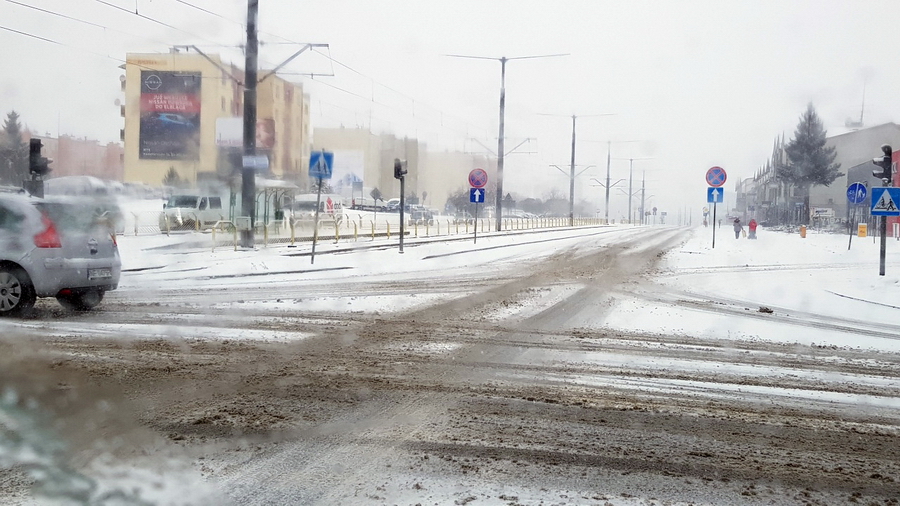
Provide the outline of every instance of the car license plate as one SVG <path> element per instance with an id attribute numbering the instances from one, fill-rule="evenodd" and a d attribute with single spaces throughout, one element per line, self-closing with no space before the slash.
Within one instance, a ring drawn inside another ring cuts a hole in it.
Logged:
<path id="1" fill-rule="evenodd" d="M 97 268 L 93 269 L 88 269 L 88 280 L 103 279 L 108 279 L 112 277 L 112 273 L 110 268 Z"/>

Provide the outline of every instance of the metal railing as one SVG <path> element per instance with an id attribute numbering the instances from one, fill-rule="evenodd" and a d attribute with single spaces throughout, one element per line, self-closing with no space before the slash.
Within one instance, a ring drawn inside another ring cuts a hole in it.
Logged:
<path id="1" fill-rule="evenodd" d="M 316 231 L 312 220 L 298 220 L 289 216 L 281 220 L 273 220 L 267 224 L 256 222 L 256 228 L 264 246 L 273 243 L 290 243 L 313 241 L 317 237 L 319 242 L 326 240 L 335 243 L 364 240 L 375 241 L 381 238 L 388 239 L 397 234 L 400 228 L 399 215 L 394 214 L 380 215 L 374 218 L 346 213 L 342 220 L 326 219 L 320 220 Z M 160 219 L 161 213 L 157 212 L 131 213 L 131 223 L 127 223 L 125 229 L 134 235 L 169 234 L 174 232 L 191 233 L 210 233 L 215 244 L 221 242 L 220 232 L 226 231 L 238 235 L 234 223 L 223 217 L 211 227 L 202 225 L 196 215 L 188 215 L 185 224 L 178 226 L 167 220 Z M 456 219 L 448 217 L 429 219 L 408 220 L 406 230 L 410 237 L 452 237 L 472 234 L 477 226 L 479 234 L 492 232 L 494 220 L 490 218 L 469 219 Z M 502 230 L 508 232 L 569 227 L 568 217 L 545 217 L 541 218 L 505 218 L 501 220 Z M 600 218 L 575 218 L 574 226 L 602 226 L 606 220 Z"/>

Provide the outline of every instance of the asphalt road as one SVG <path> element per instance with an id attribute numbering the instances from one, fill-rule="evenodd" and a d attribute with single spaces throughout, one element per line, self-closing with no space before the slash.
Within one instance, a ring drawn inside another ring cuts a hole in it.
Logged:
<path id="1" fill-rule="evenodd" d="M 452 267 L 440 268 L 448 258 L 410 252 L 422 274 L 401 279 L 360 279 L 349 271 L 269 274 L 260 279 L 207 278 L 192 286 L 166 286 L 166 274 L 140 273 L 153 283 L 125 283 L 94 313 L 74 315 L 42 301 L 34 318 L 10 323 L 0 341 L 0 378 L 17 395 L 0 415 L 14 412 L 44 427 L 42 435 L 69 444 L 50 459 L 22 462 L 0 473 L 0 503 L 30 504 L 60 491 L 33 493 L 35 470 L 60 469 L 91 482 L 84 505 L 111 491 L 132 503 L 169 504 L 850 504 L 896 504 L 900 493 L 900 413 L 894 381 L 900 372 L 900 357 L 851 348 L 803 349 L 765 342 L 717 341 L 694 336 L 651 335 L 602 329 L 603 319 L 620 297 L 635 297 L 649 304 L 728 313 L 735 318 L 761 317 L 741 306 L 747 301 L 698 299 L 653 283 L 657 261 L 685 237 L 682 228 L 646 228 L 612 232 L 587 229 L 546 243 L 546 253 L 534 257 L 510 245 L 489 269 L 480 269 L 475 248 Z M 403 310 L 386 313 L 283 309 L 247 302 L 329 297 L 338 308 L 354 298 L 401 296 L 420 301 Z M 874 332 L 832 315 L 781 314 L 786 332 L 798 324 Z M 154 469 L 152 481 L 117 475 L 111 469 Z"/>

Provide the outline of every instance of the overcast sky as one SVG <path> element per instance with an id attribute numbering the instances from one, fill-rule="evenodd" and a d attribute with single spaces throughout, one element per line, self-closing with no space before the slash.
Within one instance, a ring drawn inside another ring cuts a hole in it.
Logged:
<path id="1" fill-rule="evenodd" d="M 584 172 L 576 181 L 576 198 L 595 201 L 602 216 L 604 188 L 592 185 L 591 176 L 606 182 L 607 142 L 612 141 L 611 179 L 627 189 L 629 158 L 653 158 L 634 162 L 636 190 L 643 170 L 647 171 L 647 194 L 655 205 L 671 213 L 706 205 L 705 170 L 716 164 L 728 171 L 726 199 L 733 196 L 733 182 L 752 175 L 769 155 L 776 135 L 791 136 L 805 105 L 812 101 L 830 134 L 843 132 L 845 119 L 859 119 L 865 85 L 865 124 L 872 125 L 900 119 L 900 102 L 893 91 L 900 89 L 900 48 L 889 21 L 897 16 L 897 1 L 753 1 L 321 0 L 260 0 L 260 67 L 272 67 L 298 49 L 298 42 L 328 43 L 329 49 L 304 53 L 285 68 L 284 78 L 301 82 L 312 97 L 312 127 L 355 126 L 423 139 L 431 148 L 484 152 L 498 148 L 500 61 L 452 58 L 448 54 L 513 57 L 564 53 L 568 56 L 507 62 L 506 148 L 531 138 L 506 159 L 504 190 L 541 198 L 553 190 L 568 195 L 568 178 L 551 165 L 569 170 L 572 116 L 576 114 L 576 163 Z M 76 135 L 116 142 L 123 121 L 115 104 L 125 52 L 166 52 L 171 45 L 195 44 L 241 66 L 247 4 L 242 0 L 0 0 L 0 113 L 16 109 L 26 125 L 42 133 Z M 624 213 L 625 197 L 613 189 L 610 217 Z M 335 74 L 310 78 L 301 74 Z"/>

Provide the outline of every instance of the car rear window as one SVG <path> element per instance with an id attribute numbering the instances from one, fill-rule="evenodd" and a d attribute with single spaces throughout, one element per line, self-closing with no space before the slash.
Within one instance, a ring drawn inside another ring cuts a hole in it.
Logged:
<path id="1" fill-rule="evenodd" d="M 195 208 L 197 205 L 198 196 L 187 196 L 181 195 L 179 196 L 171 196 L 168 201 L 167 207 L 172 208 Z"/>
<path id="2" fill-rule="evenodd" d="M 34 205 L 47 214 L 59 231 L 88 232 L 105 221 L 114 219 L 113 210 L 107 209 L 102 206 L 82 203 L 39 202 Z"/>

